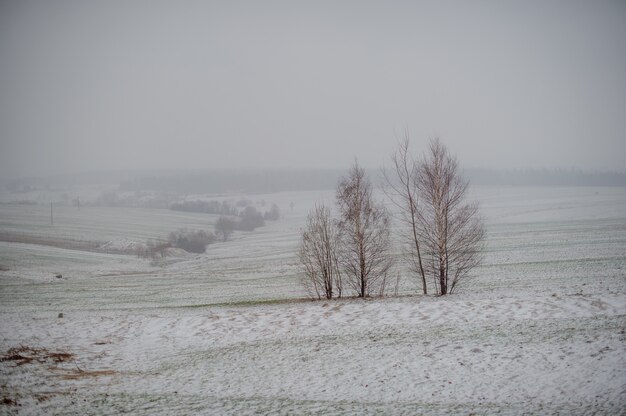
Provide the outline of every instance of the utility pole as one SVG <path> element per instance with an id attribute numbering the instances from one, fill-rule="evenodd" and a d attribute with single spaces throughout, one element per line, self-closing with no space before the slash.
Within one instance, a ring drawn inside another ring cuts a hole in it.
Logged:
<path id="1" fill-rule="evenodd" d="M 53 204 L 51 201 L 50 206 L 50 217 L 51 225 L 53 225 Z"/>

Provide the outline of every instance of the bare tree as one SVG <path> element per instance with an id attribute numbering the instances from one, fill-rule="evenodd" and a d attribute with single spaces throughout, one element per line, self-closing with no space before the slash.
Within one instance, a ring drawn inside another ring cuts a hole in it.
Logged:
<path id="1" fill-rule="evenodd" d="M 303 283 L 310 296 L 319 299 L 323 296 L 330 300 L 333 296 L 342 297 L 342 287 L 341 274 L 339 269 L 337 251 L 339 241 L 336 227 L 333 222 L 329 208 L 323 205 L 316 205 L 315 210 L 308 215 L 306 228 L 302 234 L 302 239 L 298 255 L 304 270 L 304 276 Z"/>
<path id="2" fill-rule="evenodd" d="M 421 279 L 423 295 L 428 293 L 426 276 L 423 264 L 418 225 L 419 225 L 418 200 L 420 192 L 417 180 L 417 175 L 419 164 L 409 155 L 409 132 L 405 130 L 404 135 L 391 159 L 392 163 L 391 172 L 383 168 L 383 173 L 386 184 L 385 193 L 397 208 L 397 217 L 404 226 L 401 232 L 402 238 L 405 244 L 405 252 L 409 262 L 410 271 Z"/>
<path id="3" fill-rule="evenodd" d="M 220 216 L 215 224 L 214 228 L 217 235 L 219 235 L 222 239 L 225 243 L 236 228 L 236 221 L 233 219 L 224 216 Z"/>
<path id="4" fill-rule="evenodd" d="M 339 208 L 340 218 L 338 223 L 341 241 L 341 251 L 340 260 L 351 285 L 359 297 L 366 297 L 378 289 L 379 294 L 384 293 L 387 274 L 391 266 L 392 260 L 390 253 L 390 214 L 383 204 L 374 202 L 372 195 L 372 185 L 365 175 L 364 171 L 356 161 L 346 177 L 342 178 L 339 183 L 336 195 L 337 204 Z"/>
<path id="5" fill-rule="evenodd" d="M 432 277 L 438 294 L 443 295 L 454 292 L 461 280 L 467 276 L 470 271 L 480 263 L 482 243 L 484 236 L 484 224 L 478 213 L 478 204 L 464 202 L 469 183 L 461 177 L 457 160 L 436 137 L 430 143 L 429 149 L 419 166 L 415 179 L 420 198 L 417 211 L 417 222 L 418 238 L 423 247 L 425 273 Z"/>

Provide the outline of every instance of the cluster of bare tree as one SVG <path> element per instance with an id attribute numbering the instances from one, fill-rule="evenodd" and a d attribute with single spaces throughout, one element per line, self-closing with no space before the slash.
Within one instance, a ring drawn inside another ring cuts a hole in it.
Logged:
<path id="1" fill-rule="evenodd" d="M 392 263 L 390 252 L 390 214 L 383 204 L 374 200 L 372 194 L 372 186 L 363 169 L 355 162 L 347 176 L 341 179 L 336 192 L 336 203 L 338 211 L 338 219 L 333 219 L 329 206 L 318 205 L 313 212 L 309 214 L 306 228 L 303 232 L 299 255 L 304 271 L 303 283 L 312 297 L 324 298 L 341 297 L 344 291 L 344 282 L 358 297 L 365 297 L 374 294 L 383 294 L 387 285 L 387 275 Z"/>
<path id="2" fill-rule="evenodd" d="M 438 139 L 431 140 L 428 150 L 420 160 L 410 156 L 408 133 L 404 137 L 392 158 L 392 172 L 385 172 L 388 195 L 397 208 L 398 216 L 401 222 L 405 244 L 405 253 L 413 273 L 421 281 L 423 294 L 428 294 L 429 281 L 436 294 L 443 295 L 454 292 L 458 285 L 481 260 L 481 251 L 484 234 L 483 222 L 478 213 L 478 204 L 465 202 L 468 186 L 468 182 L 462 178 L 457 160 Z"/>
<path id="3" fill-rule="evenodd" d="M 255 209 L 253 206 L 247 206 L 236 216 L 220 216 L 215 224 L 215 232 L 224 242 L 228 240 L 234 231 L 253 231 L 258 227 L 264 226 L 266 221 L 277 221 L 280 217 L 280 209 L 276 204 L 272 204 L 271 208 L 263 214 Z"/>
<path id="4" fill-rule="evenodd" d="M 207 246 L 215 242 L 216 238 L 212 232 L 207 232 L 203 230 L 194 230 L 180 229 L 170 233 L 167 240 L 149 240 L 142 246 L 137 249 L 137 256 L 144 258 L 150 258 L 154 260 L 166 257 L 169 248 L 179 248 L 191 253 L 204 253 Z"/>
<path id="5" fill-rule="evenodd" d="M 385 192 L 395 206 L 396 217 L 402 225 L 399 230 L 404 249 L 403 253 L 411 273 L 421 285 L 423 294 L 429 294 L 429 289 L 438 295 L 453 293 L 461 281 L 480 263 L 484 228 L 476 203 L 465 203 L 469 183 L 462 178 L 457 160 L 438 139 L 432 140 L 426 153 L 419 160 L 410 154 L 408 133 L 404 136 L 392 158 L 392 170 L 383 170 L 386 184 Z M 360 297 L 385 293 L 387 278 L 392 264 L 390 230 L 390 212 L 381 204 L 373 200 L 372 187 L 363 170 L 355 163 L 347 176 L 340 180 L 337 191 L 338 219 L 332 220 L 329 207 L 319 206 L 310 214 L 302 238 L 299 255 L 304 271 L 304 284 L 313 298 L 341 296 L 344 282 Z"/>
<path id="6" fill-rule="evenodd" d="M 188 212 L 192 212 L 224 215 L 222 216 L 240 217 L 244 223 L 253 217 L 258 218 L 251 222 L 252 228 L 264 225 L 263 220 L 277 221 L 280 217 L 280 209 L 276 204 L 272 204 L 271 208 L 263 213 L 258 211 L 253 205 L 253 201 L 242 199 L 234 202 L 226 200 L 222 201 L 210 200 L 187 200 L 173 203 L 168 206 L 171 210 Z M 257 203 L 265 207 L 265 201 L 261 201 Z"/>

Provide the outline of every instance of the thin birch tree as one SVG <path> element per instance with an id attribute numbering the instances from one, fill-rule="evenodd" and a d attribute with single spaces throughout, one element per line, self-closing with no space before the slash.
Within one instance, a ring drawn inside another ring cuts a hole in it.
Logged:
<path id="1" fill-rule="evenodd" d="M 372 186 L 363 169 L 355 162 L 347 175 L 340 180 L 336 194 L 336 200 L 339 211 L 339 219 L 338 224 L 341 242 L 340 249 L 340 262 L 345 273 L 347 281 L 359 297 L 366 297 L 375 292 L 380 295 L 384 293 L 387 276 L 393 260 L 390 255 L 390 213 L 383 204 L 374 201 L 372 194 Z"/>
<path id="2" fill-rule="evenodd" d="M 469 183 L 462 178 L 457 160 L 439 140 L 437 137 L 430 141 L 429 148 L 415 173 L 415 182 L 419 197 L 416 213 L 417 236 L 421 245 L 425 275 L 432 278 L 438 295 L 453 293 L 463 279 L 467 277 L 471 270 L 480 264 L 482 244 L 485 234 L 483 221 L 478 213 L 478 203 L 465 203 Z"/>
<path id="3" fill-rule="evenodd" d="M 339 240 L 336 226 L 332 219 L 330 209 L 323 205 L 316 205 L 315 209 L 308 215 L 306 228 L 302 233 L 302 238 L 298 255 L 301 264 L 304 270 L 304 274 L 302 283 L 311 297 L 319 299 L 323 297 L 329 299 L 342 296 L 342 283 L 338 260 L 338 250 Z"/>
<path id="4" fill-rule="evenodd" d="M 418 201 L 420 191 L 417 180 L 417 173 L 419 169 L 419 163 L 409 153 L 409 138 L 408 131 L 405 131 L 396 151 L 391 155 L 391 170 L 383 169 L 383 174 L 386 184 L 385 193 L 396 207 L 396 215 L 402 225 L 400 232 L 404 247 L 404 252 L 408 261 L 410 270 L 421 282 L 423 295 L 428 293 L 428 288 L 422 256 L 422 248 L 420 247 Z"/>

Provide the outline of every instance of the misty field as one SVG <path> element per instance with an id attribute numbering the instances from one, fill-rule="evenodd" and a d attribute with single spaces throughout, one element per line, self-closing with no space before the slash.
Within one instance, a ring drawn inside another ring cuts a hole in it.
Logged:
<path id="1" fill-rule="evenodd" d="M 179 228 L 211 230 L 218 216 L 141 208 L 55 207 L 54 225 L 50 225 L 50 206 L 0 204 L 0 237 L 31 243 L 0 242 L 0 413 L 7 414 L 258 414 L 622 414 L 626 412 L 626 188 L 474 188 L 472 197 L 479 200 L 487 228 L 485 262 L 454 296 L 419 296 L 418 282 L 398 264 L 393 275 L 401 278 L 397 296 L 360 300 L 309 301 L 300 285 L 296 251 L 306 215 L 316 202 L 333 203 L 333 192 L 296 192 L 245 196 L 251 200 L 278 204 L 283 218 L 251 232 L 236 232 L 230 241 L 210 244 L 205 254 L 179 253 L 154 261 L 123 253 L 151 238 L 161 238 Z"/>

